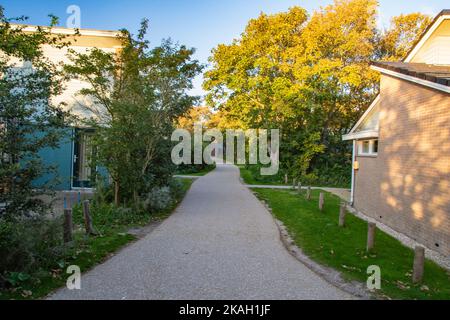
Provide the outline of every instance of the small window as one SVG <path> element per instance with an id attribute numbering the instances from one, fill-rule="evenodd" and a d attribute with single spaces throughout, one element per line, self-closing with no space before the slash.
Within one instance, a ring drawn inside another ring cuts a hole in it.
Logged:
<path id="1" fill-rule="evenodd" d="M 376 156 L 378 153 L 378 140 L 362 140 L 364 141 L 360 141 L 358 145 L 358 154 L 361 156 Z"/>
<path id="2" fill-rule="evenodd" d="M 369 154 L 370 152 L 370 141 L 363 141 L 362 144 L 362 153 L 365 154 Z"/>

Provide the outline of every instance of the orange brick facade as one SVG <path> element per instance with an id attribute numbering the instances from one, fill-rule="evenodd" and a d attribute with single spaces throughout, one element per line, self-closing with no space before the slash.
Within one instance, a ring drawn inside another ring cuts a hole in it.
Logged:
<path id="1" fill-rule="evenodd" d="M 355 173 L 354 207 L 365 214 L 378 220 L 397 231 L 405 234 L 430 248 L 450 257 L 450 94 L 439 91 L 393 77 L 382 75 L 381 84 L 379 148 L 377 157 L 366 157 L 356 156 L 361 168 Z"/>

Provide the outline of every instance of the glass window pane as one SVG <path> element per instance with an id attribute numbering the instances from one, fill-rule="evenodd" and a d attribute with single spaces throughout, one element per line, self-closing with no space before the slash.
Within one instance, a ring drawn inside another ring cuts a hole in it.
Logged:
<path id="1" fill-rule="evenodd" d="M 378 140 L 374 140 L 373 145 L 373 153 L 376 153 L 374 154 L 378 153 Z"/>
<path id="2" fill-rule="evenodd" d="M 368 141 L 363 141 L 362 146 L 363 144 L 362 149 L 362 153 L 364 154 L 368 154 L 370 151 L 370 142 Z"/>

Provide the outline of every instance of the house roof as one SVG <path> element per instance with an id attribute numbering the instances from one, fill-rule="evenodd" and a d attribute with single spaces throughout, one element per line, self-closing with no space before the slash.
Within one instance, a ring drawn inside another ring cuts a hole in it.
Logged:
<path id="1" fill-rule="evenodd" d="M 55 34 L 72 35 L 76 34 L 77 29 L 80 35 L 90 36 L 107 37 L 117 38 L 120 34 L 120 31 L 107 30 L 103 30 L 83 28 L 78 29 L 62 27 L 58 26 L 51 27 L 45 26 L 41 26 L 25 24 L 19 24 L 11 23 L 11 26 L 24 28 L 23 31 L 28 32 L 35 32 L 39 28 L 49 29 L 51 33 Z"/>
<path id="2" fill-rule="evenodd" d="M 381 68 L 389 70 L 409 76 L 420 79 L 436 83 L 442 85 L 450 87 L 450 66 L 443 66 L 420 63 L 391 62 L 372 62 L 372 65 Z"/>
<path id="3" fill-rule="evenodd" d="M 414 45 L 411 48 L 406 56 L 403 60 L 403 62 L 409 62 L 413 57 L 415 52 L 422 46 L 426 39 L 425 38 L 431 34 L 439 23 L 437 22 L 444 18 L 444 16 L 450 16 L 450 9 L 444 9 L 439 13 L 425 30 Z"/>
<path id="4" fill-rule="evenodd" d="M 403 62 L 372 62 L 372 68 L 383 73 L 439 90 L 450 93 L 450 65 L 437 65 L 421 63 L 411 63 L 414 57 L 440 25 L 444 21 L 450 19 L 450 9 L 444 9 L 435 17 L 433 21 L 423 33 L 415 45 L 410 50 Z M 347 135 L 343 135 L 343 140 L 353 140 L 361 138 L 376 137 L 378 132 L 374 131 L 360 132 L 356 132 L 361 123 L 368 117 L 371 111 L 378 103 L 380 96 L 378 95 L 364 115 L 360 118 L 358 122 Z"/>

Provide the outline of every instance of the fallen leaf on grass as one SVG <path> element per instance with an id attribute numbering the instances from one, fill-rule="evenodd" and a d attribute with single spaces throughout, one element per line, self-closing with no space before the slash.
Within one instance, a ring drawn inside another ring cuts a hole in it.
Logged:
<path id="1" fill-rule="evenodd" d="M 396 284 L 398 288 L 402 290 L 406 290 L 410 289 L 410 286 L 409 286 L 401 281 L 397 280 L 399 281 L 396 281 Z"/>
<path id="2" fill-rule="evenodd" d="M 347 270 L 356 271 L 361 272 L 361 269 L 354 267 L 343 265 L 342 266 L 343 268 Z"/>
<path id="3" fill-rule="evenodd" d="M 424 292 L 426 292 L 430 291 L 429 287 L 425 285 L 421 286 L 420 290 Z"/>
<path id="4" fill-rule="evenodd" d="M 32 296 L 33 293 L 31 291 L 27 290 L 23 290 L 21 296 L 22 294 L 22 297 L 26 298 Z"/>

